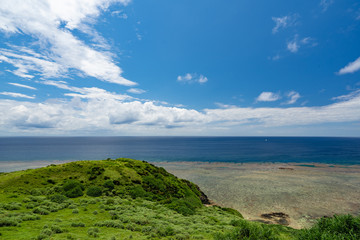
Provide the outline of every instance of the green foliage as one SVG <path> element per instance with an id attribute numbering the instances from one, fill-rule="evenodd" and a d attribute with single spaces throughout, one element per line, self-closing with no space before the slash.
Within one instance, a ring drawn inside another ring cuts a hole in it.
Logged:
<path id="1" fill-rule="evenodd" d="M 79 197 L 83 195 L 84 186 L 78 181 L 74 180 L 69 180 L 63 185 L 63 189 L 65 193 L 65 197 L 66 196 L 70 198 L 74 198 Z"/>
<path id="2" fill-rule="evenodd" d="M 360 239 L 360 217 L 354 217 L 350 215 L 346 215 L 340 216 L 335 215 L 333 218 L 321 218 L 312 228 L 299 231 L 298 239 L 303 240 L 307 239 L 322 240 L 333 240 L 331 239 L 338 240 L 336 239 L 347 240 Z"/>
<path id="3" fill-rule="evenodd" d="M 220 208 L 224 211 L 227 212 L 239 217 L 243 218 L 242 214 L 236 210 L 231 208 Z"/>
<path id="4" fill-rule="evenodd" d="M 48 215 L 50 212 L 47 210 L 41 207 L 37 207 L 33 209 L 33 213 L 39 214 L 42 215 Z"/>
<path id="5" fill-rule="evenodd" d="M 88 196 L 97 197 L 101 196 L 102 194 L 102 189 L 100 187 L 96 186 L 92 186 L 88 188 L 86 193 Z"/>
<path id="6" fill-rule="evenodd" d="M 103 186 L 108 190 L 113 190 L 115 186 L 115 185 L 112 180 L 108 180 L 104 182 Z"/>
<path id="7" fill-rule="evenodd" d="M 235 210 L 213 206 L 203 207 L 204 197 L 197 185 L 185 180 L 179 179 L 164 170 L 148 163 L 129 159 L 98 161 L 82 161 L 4 174 L 0 174 L 0 229 L 2 234 L 1 239 L 84 239 L 88 238 L 115 239 L 215 239 L 288 239 L 359 239 L 359 218 L 348 216 L 337 216 L 333 218 L 321 220 L 313 228 L 306 230 L 297 230 L 275 225 L 268 225 L 243 220 L 241 214 Z M 90 191 L 94 186 L 103 191 L 103 196 L 92 199 Z M 45 181 L 53 178 L 55 181 Z M 83 196 L 85 191 L 88 196 Z"/>
<path id="8" fill-rule="evenodd" d="M 263 224 L 253 223 L 243 220 L 237 220 L 231 222 L 232 225 L 237 227 L 236 229 L 230 232 L 223 234 L 219 233 L 214 236 L 215 240 L 236 240 L 240 239 L 249 240 L 256 240 L 260 239 L 265 240 L 275 240 L 279 239 L 279 238 L 272 229 L 268 226 Z"/>
<path id="9" fill-rule="evenodd" d="M 100 232 L 98 228 L 89 228 L 88 231 L 88 235 L 94 237 L 95 238 L 99 237 L 99 232 Z"/>
<path id="10" fill-rule="evenodd" d="M 1 218 L 0 219 L 0 227 L 11 226 L 17 226 L 19 221 L 17 221 L 19 220 L 15 218 L 3 217 Z"/>
<path id="11" fill-rule="evenodd" d="M 132 188 L 129 192 L 130 196 L 135 199 L 135 198 L 140 197 L 146 197 L 148 195 L 146 191 L 144 190 L 142 186 L 136 186 Z"/>
<path id="12" fill-rule="evenodd" d="M 62 203 L 68 199 L 67 197 L 61 194 L 53 194 L 55 195 L 51 195 L 49 198 L 52 202 L 59 203 L 59 204 Z"/>

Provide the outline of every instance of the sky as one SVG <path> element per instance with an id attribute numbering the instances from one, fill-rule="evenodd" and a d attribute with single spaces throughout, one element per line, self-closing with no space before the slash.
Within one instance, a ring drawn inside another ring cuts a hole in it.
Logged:
<path id="1" fill-rule="evenodd" d="M 262 0 L 239 0 L 217 1 L 213 0 L 181 1 L 157 0 L 0 0 L 0 136 L 253 136 L 339 136 L 360 137 L 360 2 L 353 0 L 316 0 L 312 1 Z"/>

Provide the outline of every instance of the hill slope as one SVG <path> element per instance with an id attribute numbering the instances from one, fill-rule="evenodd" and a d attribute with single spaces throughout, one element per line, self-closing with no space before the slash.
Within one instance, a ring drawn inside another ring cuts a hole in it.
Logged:
<path id="1" fill-rule="evenodd" d="M 206 195 L 194 184 L 186 180 L 182 180 L 160 168 L 145 162 L 128 159 L 109 160 L 99 161 L 81 161 L 58 165 L 53 165 L 43 168 L 0 174 L 0 239 L 86 239 L 90 238 L 107 239 L 281 239 L 311 239 L 314 234 L 322 235 L 321 230 L 298 231 L 278 225 L 267 225 L 243 220 L 242 215 L 235 210 L 216 206 L 204 206 L 208 201 Z M 350 220 L 343 220 L 349 222 L 354 220 L 355 225 L 348 228 L 353 229 L 359 219 L 355 219 L 349 216 Z"/>

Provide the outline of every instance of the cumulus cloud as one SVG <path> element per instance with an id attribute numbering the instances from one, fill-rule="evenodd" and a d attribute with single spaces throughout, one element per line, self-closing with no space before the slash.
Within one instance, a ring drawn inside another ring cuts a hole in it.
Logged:
<path id="1" fill-rule="evenodd" d="M 187 83 L 198 83 L 202 84 L 207 82 L 208 80 L 208 78 L 200 74 L 201 75 L 199 75 L 195 73 L 191 74 L 192 73 L 188 73 L 182 76 L 179 75 L 177 78 L 177 81 Z"/>
<path id="2" fill-rule="evenodd" d="M 294 91 L 290 91 L 287 95 L 286 93 L 286 97 L 288 98 L 288 101 L 284 103 L 287 104 L 292 104 L 296 103 L 299 98 L 301 98 L 301 96 L 298 92 Z"/>
<path id="3" fill-rule="evenodd" d="M 341 69 L 340 69 L 338 73 L 341 75 L 351 73 L 353 73 L 360 70 L 360 57 L 355 60 L 356 61 L 351 62 Z"/>
<path id="4" fill-rule="evenodd" d="M 269 102 L 276 101 L 280 99 L 280 95 L 272 92 L 263 92 L 256 98 L 256 102 Z"/>
<path id="5" fill-rule="evenodd" d="M 278 32 L 279 30 L 287 28 L 293 26 L 297 24 L 298 14 L 291 14 L 286 16 L 280 17 L 272 17 L 272 19 L 275 23 L 275 25 L 273 29 L 272 28 L 272 33 L 274 34 Z"/>
<path id="6" fill-rule="evenodd" d="M 34 90 L 38 90 L 34 87 L 32 87 L 27 85 L 16 83 L 12 83 L 10 82 L 7 84 L 12 85 L 18 87 L 29 89 Z"/>
<path id="7" fill-rule="evenodd" d="M 29 0 L 3 0 L 0 6 L 0 30 L 8 34 L 24 34 L 32 37 L 43 54 L 36 53 L 35 49 L 25 52 L 18 46 L 13 46 L 8 51 L 3 49 L 0 53 L 0 60 L 5 61 L 13 65 L 17 68 L 13 73 L 21 77 L 28 78 L 33 78 L 36 71 L 45 77 L 57 77 L 64 76 L 71 70 L 76 70 L 79 77 L 84 75 L 92 77 L 108 82 L 129 86 L 137 84 L 122 77 L 122 69 L 116 65 L 111 52 L 97 50 L 76 37 L 73 33 L 75 29 L 91 35 L 95 40 L 98 39 L 98 46 L 104 46 L 103 40 L 97 32 L 91 28 L 91 23 L 95 21 L 98 16 L 112 4 L 117 2 L 124 5 L 128 4 L 130 0 L 64 0 L 60 1 L 44 0 L 31 1 Z"/>
<path id="8" fill-rule="evenodd" d="M 10 97 L 19 98 L 35 99 L 35 96 L 31 96 L 19 93 L 11 92 L 0 92 L 1 95 L 10 96 Z"/>
<path id="9" fill-rule="evenodd" d="M 224 108 L 208 109 L 200 111 L 178 107 L 170 107 L 148 101 L 142 101 L 130 99 L 119 99 L 111 94 L 102 93 L 105 97 L 96 97 L 82 98 L 76 95 L 70 99 L 49 100 L 41 103 L 37 103 L 4 99 L 0 99 L 0 111 L 8 113 L 0 115 L 0 131 L 23 133 L 26 132 L 42 134 L 70 134 L 74 132 L 92 132 L 97 130 L 102 132 L 107 131 L 119 134 L 124 132 L 134 135 L 156 135 L 160 133 L 197 134 L 211 135 L 218 129 L 232 129 L 233 134 L 241 134 L 241 130 L 248 129 L 253 127 L 260 128 L 284 127 L 289 126 L 303 126 L 326 123 L 341 123 L 360 121 L 360 92 L 356 91 L 345 96 L 338 97 L 336 102 L 325 106 L 317 107 L 258 108 L 245 108 L 233 106 Z M 234 131 L 240 128 L 240 132 Z"/>

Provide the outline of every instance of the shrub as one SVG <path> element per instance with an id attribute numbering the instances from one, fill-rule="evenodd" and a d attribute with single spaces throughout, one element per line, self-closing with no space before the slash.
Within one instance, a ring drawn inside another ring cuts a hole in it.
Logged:
<path id="1" fill-rule="evenodd" d="M 49 197 L 49 198 L 52 202 L 59 203 L 59 204 L 62 203 L 68 199 L 67 197 L 61 194 L 56 194 Z"/>
<path id="2" fill-rule="evenodd" d="M 58 233 L 62 233 L 63 232 L 62 228 L 57 225 L 52 225 L 50 229 L 51 229 L 52 232 L 57 234 Z"/>
<path id="3" fill-rule="evenodd" d="M 81 222 L 77 222 L 79 223 L 71 223 L 71 227 L 85 227 L 85 224 Z"/>
<path id="4" fill-rule="evenodd" d="M 100 187 L 96 186 L 93 186 L 89 187 L 86 193 L 88 196 L 97 197 L 101 196 L 102 195 L 102 191 Z"/>
<path id="5" fill-rule="evenodd" d="M 308 229 L 300 230 L 298 238 L 301 240 L 305 239 L 324 240 L 340 239 L 345 240 L 360 239 L 360 217 L 354 217 L 350 215 L 346 215 L 340 216 L 335 215 L 331 218 L 321 218 L 312 228 Z"/>
<path id="6" fill-rule="evenodd" d="M 81 187 L 78 186 L 66 192 L 65 193 L 66 196 L 70 198 L 74 198 L 79 197 L 83 195 L 83 191 L 82 191 Z"/>
<path id="7" fill-rule="evenodd" d="M 269 226 L 258 223 L 253 223 L 248 221 L 242 220 L 237 220 L 231 222 L 233 226 L 237 226 L 237 228 L 231 232 L 223 234 L 219 233 L 217 233 L 214 237 L 215 240 L 235 240 L 240 239 L 255 240 L 259 239 L 266 240 L 273 240 L 278 239 L 278 238 L 273 231 Z"/>
<path id="8" fill-rule="evenodd" d="M 49 211 L 45 209 L 40 207 L 37 207 L 33 209 L 33 213 L 39 214 L 42 215 L 48 215 L 50 212 Z"/>
<path id="9" fill-rule="evenodd" d="M 99 229 L 97 228 L 89 228 L 88 231 L 88 235 L 94 237 L 99 237 Z"/>
<path id="10" fill-rule="evenodd" d="M 105 221 L 101 221 L 94 224 L 96 226 L 103 227 L 107 227 L 123 229 L 124 227 L 124 226 L 121 221 L 117 220 L 107 220 Z"/>
<path id="11" fill-rule="evenodd" d="M 11 203 L 6 204 L 2 207 L 6 210 L 19 210 L 21 207 L 21 203 L 15 202 L 11 202 Z"/>
<path id="12" fill-rule="evenodd" d="M 63 185 L 63 189 L 64 191 L 66 196 L 70 198 L 74 198 L 79 197 L 83 195 L 84 186 L 78 181 L 74 180 L 69 180 Z"/>
<path id="13" fill-rule="evenodd" d="M 109 190 L 113 190 L 115 186 L 113 182 L 114 181 L 108 180 L 102 185 Z"/>
<path id="14" fill-rule="evenodd" d="M 19 221 L 18 219 L 14 218 L 13 218 L 3 217 L 5 218 L 1 218 L 0 221 L 0 227 L 13 226 L 17 226 Z"/>
<path id="15" fill-rule="evenodd" d="M 147 193 L 142 187 L 143 186 L 138 186 L 134 187 L 134 188 L 129 191 L 131 192 L 129 192 L 131 197 L 134 199 L 138 197 L 144 197 L 148 194 Z"/>
<path id="16" fill-rule="evenodd" d="M 57 182 L 53 181 L 55 180 L 49 179 L 46 181 L 51 184 L 55 184 Z"/>
<path id="17" fill-rule="evenodd" d="M 79 212 L 79 210 L 77 209 L 75 209 L 71 212 L 74 214 L 78 214 Z"/>

